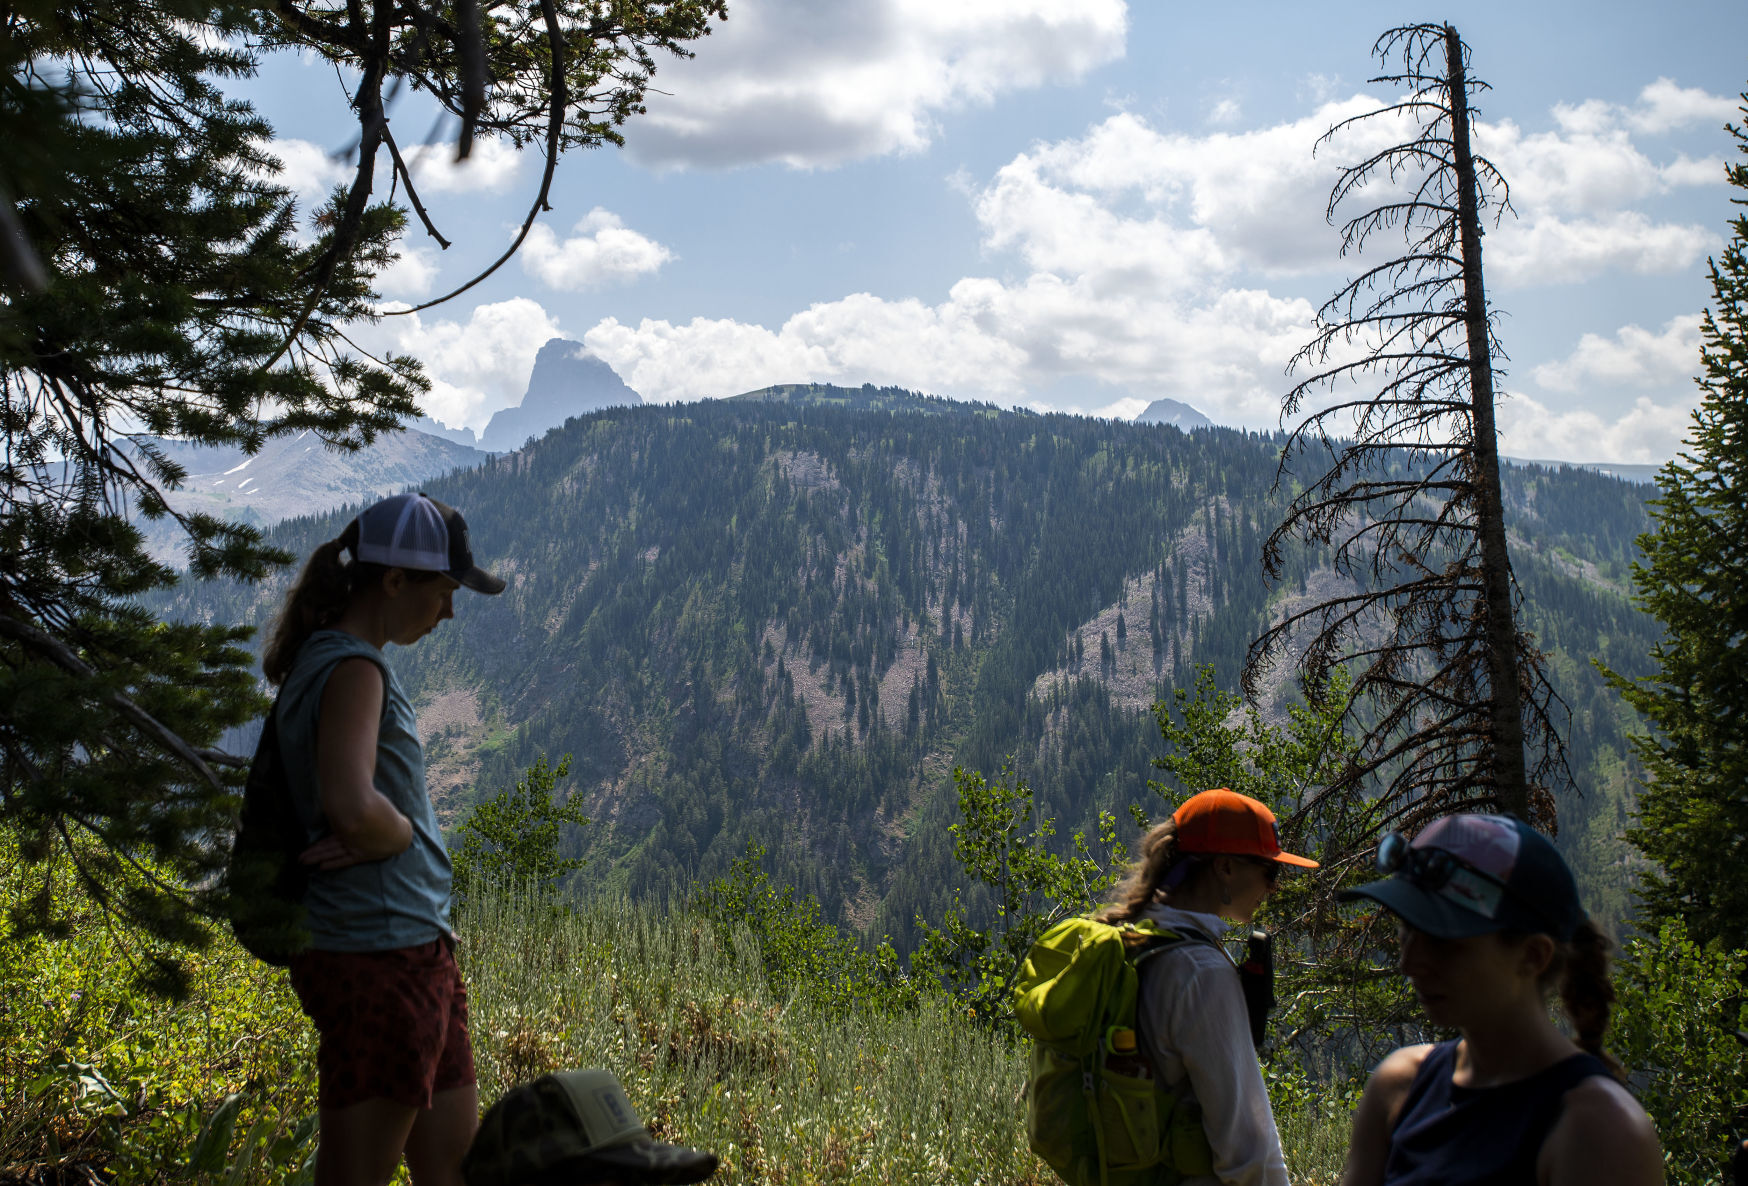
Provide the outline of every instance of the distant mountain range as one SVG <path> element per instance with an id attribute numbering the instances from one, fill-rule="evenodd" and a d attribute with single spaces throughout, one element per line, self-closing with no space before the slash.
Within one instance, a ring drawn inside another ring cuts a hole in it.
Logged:
<path id="1" fill-rule="evenodd" d="M 787 404 L 797 406 L 834 408 L 857 411 L 908 412 L 930 414 L 962 414 L 968 411 L 998 412 L 996 405 L 954 400 L 895 387 L 876 387 L 870 383 L 854 388 L 823 384 L 776 384 L 730 398 L 738 401 Z"/>
<path id="2" fill-rule="evenodd" d="M 1154 401 L 1135 418 L 1134 423 L 1171 425 L 1187 432 L 1192 430 L 1213 427 L 1213 421 L 1194 407 L 1175 399 L 1161 398 Z"/>
<path id="3" fill-rule="evenodd" d="M 556 337 L 547 341 L 538 353 L 525 394 L 518 405 L 498 410 L 476 440 L 471 430 L 451 428 L 427 416 L 413 423 L 414 428 L 494 453 L 514 451 L 574 417 L 612 407 L 642 405 L 643 399 L 604 361 L 590 353 L 582 343 Z"/>
<path id="4" fill-rule="evenodd" d="M 160 438 L 144 438 L 188 471 L 181 488 L 165 493 L 171 507 L 182 513 L 205 512 L 230 521 L 266 527 L 283 519 L 371 501 L 457 469 L 478 465 L 488 457 L 484 451 L 412 429 L 379 437 L 373 445 L 351 454 L 331 448 L 313 432 L 271 439 L 252 458 L 239 449 L 206 447 Z M 179 525 L 169 518 L 137 524 L 146 535 L 148 550 L 162 562 L 181 564 L 187 540 Z"/>
<path id="5" fill-rule="evenodd" d="M 1553 470 L 1564 468 L 1580 469 L 1603 474 L 1624 480 L 1644 484 L 1652 484 L 1656 475 L 1662 468 L 1662 464 L 1607 463 L 1587 463 L 1539 459 L 1524 459 L 1505 457 L 1507 463 L 1523 466 L 1538 466 Z"/>
<path id="6" fill-rule="evenodd" d="M 818 895 L 832 918 L 904 937 L 917 914 L 936 918 L 961 882 L 952 854 L 955 764 L 994 774 L 1007 759 L 1030 781 L 1063 839 L 1132 802 L 1160 807 L 1146 787 L 1161 742 L 1148 707 L 1193 683 L 1197 664 L 1212 663 L 1223 687 L 1234 688 L 1246 644 L 1272 616 L 1345 587 L 1321 555 L 1295 548 L 1279 585 L 1261 580 L 1257 551 L 1282 512 L 1273 484 L 1279 438 L 1215 427 L 1189 434 L 1089 417 L 1012 412 L 886 388 L 791 384 L 698 404 L 607 409 L 569 422 L 521 451 L 433 480 L 425 488 L 466 511 L 480 560 L 510 582 L 502 597 L 472 598 L 420 646 L 393 654 L 397 673 L 418 709 L 433 795 L 452 824 L 478 797 L 511 785 L 537 756 L 574 756 L 569 780 L 595 822 L 580 833 L 591 885 L 643 894 L 722 875 L 751 841 L 765 845 L 772 876 Z M 1628 599 L 1632 541 L 1647 525 L 1643 488 L 1577 468 L 1509 467 L 1504 475 L 1515 570 L 1523 588 L 1527 620 L 1574 715 L 1572 764 L 1585 798 L 1563 800 L 1560 843 L 1578 864 L 1592 908 L 1608 914 L 1624 898 L 1620 825 L 1631 804 L 1625 710 L 1589 662 L 1639 675 L 1657 629 Z M 290 572 L 253 586 L 185 585 L 165 612 L 173 618 L 260 623 L 275 608 Z M 277 524 L 269 538 L 299 556 L 343 525 L 331 512 Z"/>

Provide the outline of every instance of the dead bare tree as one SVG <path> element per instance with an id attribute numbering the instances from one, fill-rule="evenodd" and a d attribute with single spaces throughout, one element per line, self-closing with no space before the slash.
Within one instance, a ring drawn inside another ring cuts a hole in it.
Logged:
<path id="1" fill-rule="evenodd" d="M 1303 646 L 1297 674 L 1314 696 L 1340 667 L 1352 677 L 1356 757 L 1327 795 L 1381 782 L 1365 805 L 1373 829 L 1415 822 L 1458 806 L 1501 810 L 1553 830 L 1552 786 L 1569 777 L 1557 716 L 1565 707 L 1548 683 L 1534 639 L 1518 625 L 1520 602 L 1507 548 L 1495 423 L 1495 358 L 1504 359 L 1482 279 L 1483 218 L 1509 210 L 1509 188 L 1497 169 L 1471 149 L 1472 95 L 1489 88 L 1469 73 L 1469 49 L 1452 26 L 1423 24 L 1390 29 L 1373 46 L 1386 72 L 1371 81 L 1399 87 L 1400 100 L 1337 124 L 1318 142 L 1363 135 L 1387 120 L 1407 124 L 1412 133 L 1344 167 L 1330 195 L 1328 217 L 1366 190 L 1384 198 L 1342 223 L 1342 254 L 1360 256 L 1383 235 L 1401 234 L 1401 246 L 1385 262 L 1366 264 L 1320 308 L 1316 334 L 1294 359 L 1293 370 L 1311 370 L 1284 398 L 1283 419 L 1303 414 L 1283 452 L 1276 485 L 1295 484 L 1307 458 L 1326 468 L 1302 487 L 1263 549 L 1265 571 L 1278 580 L 1286 547 L 1297 541 L 1333 549 L 1332 563 L 1357 589 L 1285 615 L 1251 644 L 1245 687 L 1254 697 L 1281 658 Z M 1308 402 L 1327 391 L 1335 398 L 1304 415 Z"/>

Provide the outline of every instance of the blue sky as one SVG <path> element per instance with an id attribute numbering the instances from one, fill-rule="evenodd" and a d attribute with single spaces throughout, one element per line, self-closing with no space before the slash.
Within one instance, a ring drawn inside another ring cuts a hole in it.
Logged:
<path id="1" fill-rule="evenodd" d="M 627 126 L 627 148 L 574 153 L 560 161 L 551 212 L 517 259 L 456 301 L 365 329 L 360 340 L 421 356 L 435 381 L 428 410 L 441 421 L 480 428 L 495 410 L 519 401 L 535 351 L 555 334 L 582 340 L 652 402 L 723 396 L 778 382 L 890 383 L 958 398 L 1125 417 L 1161 395 L 1188 401 L 1221 423 L 1261 429 L 1277 425 L 1287 359 L 1308 338 L 1314 309 L 1350 269 L 1321 214 L 1341 145 L 1314 157 L 1311 143 L 1332 120 L 1380 102 L 1369 47 L 1382 29 L 1405 20 L 1456 19 L 1487 82 L 1476 141 L 1511 180 L 1517 214 L 1488 235 L 1484 257 L 1509 363 L 1500 418 L 1503 446 L 1514 455 L 1589 461 L 1664 461 L 1678 446 L 1692 404 L 1706 255 L 1720 248 L 1731 208 L 1721 166 L 1735 145 L 1722 130 L 1748 78 L 1748 4 L 1471 3 L 1455 14 L 1377 4 L 1192 6 L 1135 0 L 730 0 L 730 16 L 689 61 L 663 63 L 648 114 Z M 538 184 L 540 157 L 491 144 L 460 169 L 435 150 L 420 169 L 427 205 L 455 246 L 441 253 L 415 224 L 382 293 L 389 301 L 419 301 L 467 278 L 506 244 Z M 288 57 L 269 61 L 247 94 L 276 124 L 287 183 L 312 196 L 348 172 L 327 154 L 348 142 L 350 117 L 332 67 Z M 409 99 L 392 113 L 402 144 L 424 137 L 432 113 Z"/>

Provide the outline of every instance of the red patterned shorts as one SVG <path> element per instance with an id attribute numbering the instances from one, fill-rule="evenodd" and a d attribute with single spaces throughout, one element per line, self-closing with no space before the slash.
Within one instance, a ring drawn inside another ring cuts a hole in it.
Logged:
<path id="1" fill-rule="evenodd" d="M 293 988 L 318 1034 L 318 1104 L 325 1109 L 341 1109 L 372 1099 L 387 1099 L 419 1109 L 429 1108 L 434 1094 L 476 1082 L 468 1025 L 468 993 L 448 942 L 442 939 L 414 947 L 363 953 L 310 950 L 293 957 L 289 969 Z"/>

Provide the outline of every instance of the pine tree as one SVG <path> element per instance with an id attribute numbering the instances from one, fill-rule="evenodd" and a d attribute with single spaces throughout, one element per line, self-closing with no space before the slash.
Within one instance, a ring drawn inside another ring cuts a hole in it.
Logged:
<path id="1" fill-rule="evenodd" d="M 175 584 L 175 572 L 146 553 L 137 519 L 177 519 L 192 575 L 254 581 L 291 559 L 250 528 L 172 509 L 165 496 L 187 475 L 155 441 L 258 450 L 270 438 L 309 430 L 336 447 L 355 450 L 414 415 L 426 381 L 412 358 L 371 359 L 351 347 L 347 332 L 378 315 L 375 279 L 394 259 L 407 214 L 382 193 L 399 191 L 439 243 L 388 127 L 384 97 L 409 81 L 460 120 L 462 156 L 477 134 L 544 146 L 547 172 L 522 235 L 545 202 L 559 153 L 621 139 L 616 128 L 640 109 L 658 48 L 680 53 L 722 13 L 724 0 L 542 1 L 535 8 L 435 7 L 367 0 L 336 6 L 293 0 L 273 6 L 177 0 L 51 0 L 10 10 L 0 26 L 0 328 L 0 429 L 5 436 L 0 495 L 0 820 L 45 888 L 50 859 L 72 860 L 89 901 L 149 938 L 138 967 L 154 989 L 180 988 L 173 947 L 205 942 L 228 831 L 242 762 L 214 749 L 223 733 L 262 711 L 241 629 L 163 623 L 140 607 L 139 597 Z M 276 51 L 317 53 L 347 76 L 357 121 L 354 176 L 306 220 L 277 178 L 270 125 L 224 88 Z M 79 904 L 53 901 L 44 889 L 7 920 L 11 935 L 62 930 Z"/>
<path id="2" fill-rule="evenodd" d="M 1739 214 L 1731 221 L 1732 237 L 1723 254 L 1708 264 L 1714 299 L 1702 318 L 1700 401 L 1684 451 L 1660 471 L 1652 510 L 1656 527 L 1639 540 L 1645 559 L 1633 569 L 1639 604 L 1663 623 L 1667 634 L 1651 651 L 1656 673 L 1636 683 L 1609 672 L 1612 683 L 1656 727 L 1656 734 L 1635 739 L 1645 769 L 1637 823 L 1628 836 L 1657 865 L 1641 881 L 1642 903 L 1651 920 L 1680 918 L 1696 942 L 1720 940 L 1730 949 L 1748 948 L 1748 882 L 1739 875 L 1748 852 L 1748 524 L 1748 215 Z M 1748 164 L 1738 161 L 1726 169 L 1737 206 L 1748 206 Z M 1748 125 L 1726 125 L 1740 152 L 1748 157 Z M 1740 110 L 1748 118 L 1748 92 Z"/>
<path id="3" fill-rule="evenodd" d="M 1401 236 L 1392 258 L 1372 258 L 1319 309 L 1317 333 L 1294 361 L 1313 370 L 1284 399 L 1283 415 L 1302 414 L 1316 392 L 1335 391 L 1288 434 L 1276 486 L 1299 490 L 1262 550 L 1265 572 L 1276 583 L 1288 575 L 1290 548 L 1333 545 L 1332 566 L 1359 587 L 1282 616 L 1252 644 L 1244 676 L 1247 693 L 1259 695 L 1279 659 L 1294 655 L 1301 680 L 1316 700 L 1339 667 L 1353 675 L 1352 723 L 1365 725 L 1352 767 L 1330 791 L 1346 794 L 1375 779 L 1374 815 L 1380 824 L 1412 824 L 1458 807 L 1500 809 L 1552 830 L 1555 788 L 1571 781 L 1561 727 L 1569 715 L 1549 684 L 1540 651 L 1518 620 L 1521 596 L 1509 558 L 1494 412 L 1497 313 L 1486 296 L 1482 263 L 1483 216 L 1507 207 L 1505 178 L 1471 148 L 1472 96 L 1488 88 L 1469 70 L 1469 49 L 1452 26 L 1426 24 L 1389 29 L 1373 49 L 1388 71 L 1375 80 L 1403 88 L 1398 101 L 1338 123 L 1324 139 L 1375 120 L 1393 121 L 1414 134 L 1344 167 L 1330 195 L 1329 216 L 1373 185 L 1383 194 L 1342 225 L 1343 254 L 1382 249 L 1377 239 Z M 1302 461 L 1322 475 L 1295 473 Z"/>

